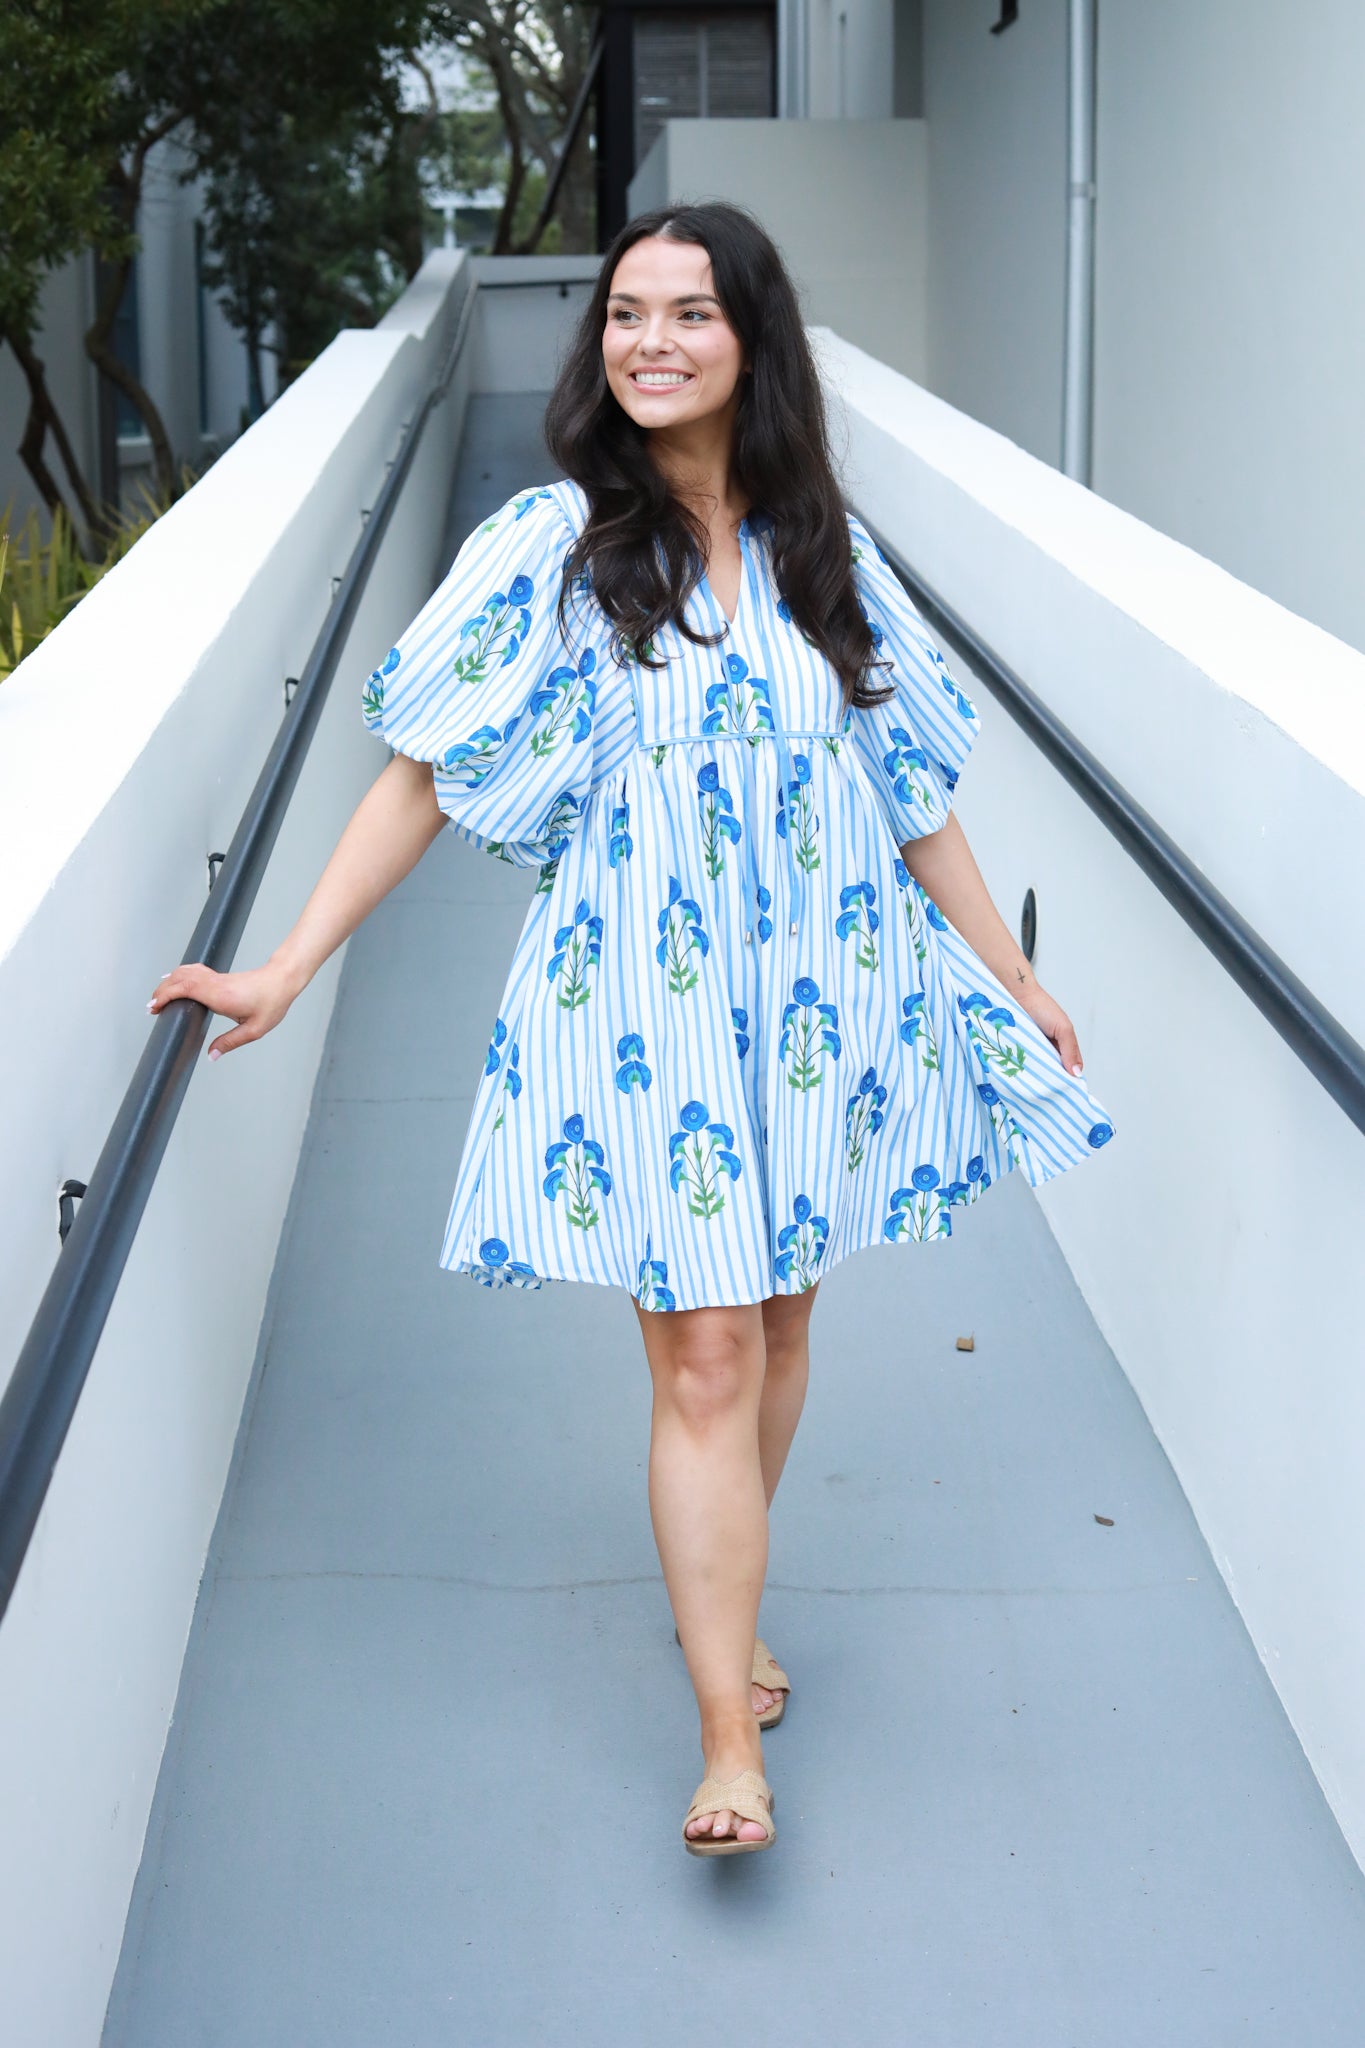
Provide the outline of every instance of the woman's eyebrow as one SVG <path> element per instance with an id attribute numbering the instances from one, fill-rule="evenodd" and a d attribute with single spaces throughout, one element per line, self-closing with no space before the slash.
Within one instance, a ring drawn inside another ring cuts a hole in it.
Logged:
<path id="1" fill-rule="evenodd" d="M 711 294 L 697 293 L 677 297 L 668 302 L 671 306 L 679 306 L 692 303 L 703 302 L 719 305 L 719 301 Z M 611 292 L 609 296 L 609 302 L 614 299 L 636 305 L 645 303 L 634 294 L 622 292 Z"/>

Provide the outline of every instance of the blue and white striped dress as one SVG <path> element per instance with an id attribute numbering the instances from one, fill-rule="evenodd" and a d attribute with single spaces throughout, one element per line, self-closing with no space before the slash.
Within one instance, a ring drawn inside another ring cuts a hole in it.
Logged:
<path id="1" fill-rule="evenodd" d="M 579 578 L 569 633 L 555 628 L 561 564 L 587 508 L 574 483 L 519 492 L 467 539 L 445 580 L 365 686 L 364 719 L 394 750 L 433 764 L 437 798 L 455 830 L 475 847 L 541 871 L 503 992 L 458 1171 L 440 1264 L 495 1286 L 576 1280 L 623 1286 L 651 1311 L 753 1302 L 806 1289 L 860 1246 L 948 1236 L 954 1214 L 1011 1169 L 1039 1185 L 1112 1137 L 1108 1115 L 908 873 L 899 846 L 942 825 L 980 721 L 866 529 L 849 516 L 855 578 L 896 695 L 875 710 L 844 710 L 837 675 L 795 627 L 771 577 L 764 518 L 744 521 L 738 613 L 722 646 L 694 648 L 670 626 L 654 644 L 667 667 L 619 666 L 609 653 L 610 625 Z M 688 621 L 710 633 L 727 622 L 705 579 L 688 599 Z"/>

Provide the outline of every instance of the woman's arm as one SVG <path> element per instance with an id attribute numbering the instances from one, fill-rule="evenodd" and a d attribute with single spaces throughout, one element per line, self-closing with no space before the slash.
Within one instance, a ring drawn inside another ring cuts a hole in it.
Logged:
<path id="1" fill-rule="evenodd" d="M 207 1049 L 210 1059 L 261 1037 L 278 1023 L 320 966 L 413 867 L 443 828 L 446 820 L 436 800 L 431 765 L 397 754 L 378 777 L 353 814 L 293 929 L 262 967 L 221 974 L 201 964 L 182 965 L 159 983 L 147 1008 L 155 1014 L 169 1002 L 187 997 L 201 1002 L 215 1014 L 236 1020 L 235 1028 L 216 1039 Z"/>
<path id="2" fill-rule="evenodd" d="M 1025 956 L 994 905 L 955 812 L 938 831 L 909 841 L 900 850 L 909 871 L 981 960 L 1006 987 L 1054 1045 L 1064 1065 L 1075 1075 L 1081 1072 L 1082 1060 L 1074 1029 L 1064 1011 L 1038 983 Z"/>

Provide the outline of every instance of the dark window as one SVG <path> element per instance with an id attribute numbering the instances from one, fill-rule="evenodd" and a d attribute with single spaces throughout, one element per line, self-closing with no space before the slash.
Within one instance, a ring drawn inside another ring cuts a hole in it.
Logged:
<path id="1" fill-rule="evenodd" d="M 138 301 L 138 264 L 136 256 L 131 263 L 111 336 L 112 351 L 116 359 L 127 367 L 141 383 L 142 379 Z M 145 422 L 125 394 L 115 387 L 115 424 L 119 438 L 141 438 L 146 432 Z"/>
<path id="2" fill-rule="evenodd" d="M 713 14 L 674 11 L 636 14 L 633 24 L 635 104 L 635 162 L 638 167 L 668 118 L 773 116 L 773 30 L 771 13 L 767 9 Z"/>

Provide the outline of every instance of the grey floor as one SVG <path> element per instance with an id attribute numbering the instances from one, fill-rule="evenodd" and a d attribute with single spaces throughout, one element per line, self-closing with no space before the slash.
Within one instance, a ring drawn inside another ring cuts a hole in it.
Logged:
<path id="1" fill-rule="evenodd" d="M 1317 2048 L 1365 2033 L 1363 1885 L 1159 1448 L 1022 1183 L 1008 1180 L 962 1219 L 950 1243 L 860 1252 L 823 1282 L 813 1321 L 813 1392 L 776 1508 L 763 1632 L 795 1679 L 787 1721 L 767 1739 L 780 1839 L 764 1856 L 699 1863 L 680 1848 L 680 1819 L 699 1772 L 690 1699 L 650 1536 L 645 1494 L 648 1388 L 633 1310 L 625 1292 L 583 1286 L 494 1295 L 435 1266 L 465 1121 L 532 878 L 448 839 L 353 941 L 280 1259 L 267 1337 L 199 1607 L 105 2033 L 106 2048 L 608 2048 L 721 2040 L 829 2048 L 867 2040 L 929 2048 Z M 475 405 L 456 494 L 469 519 L 545 472 L 523 401 Z"/>

